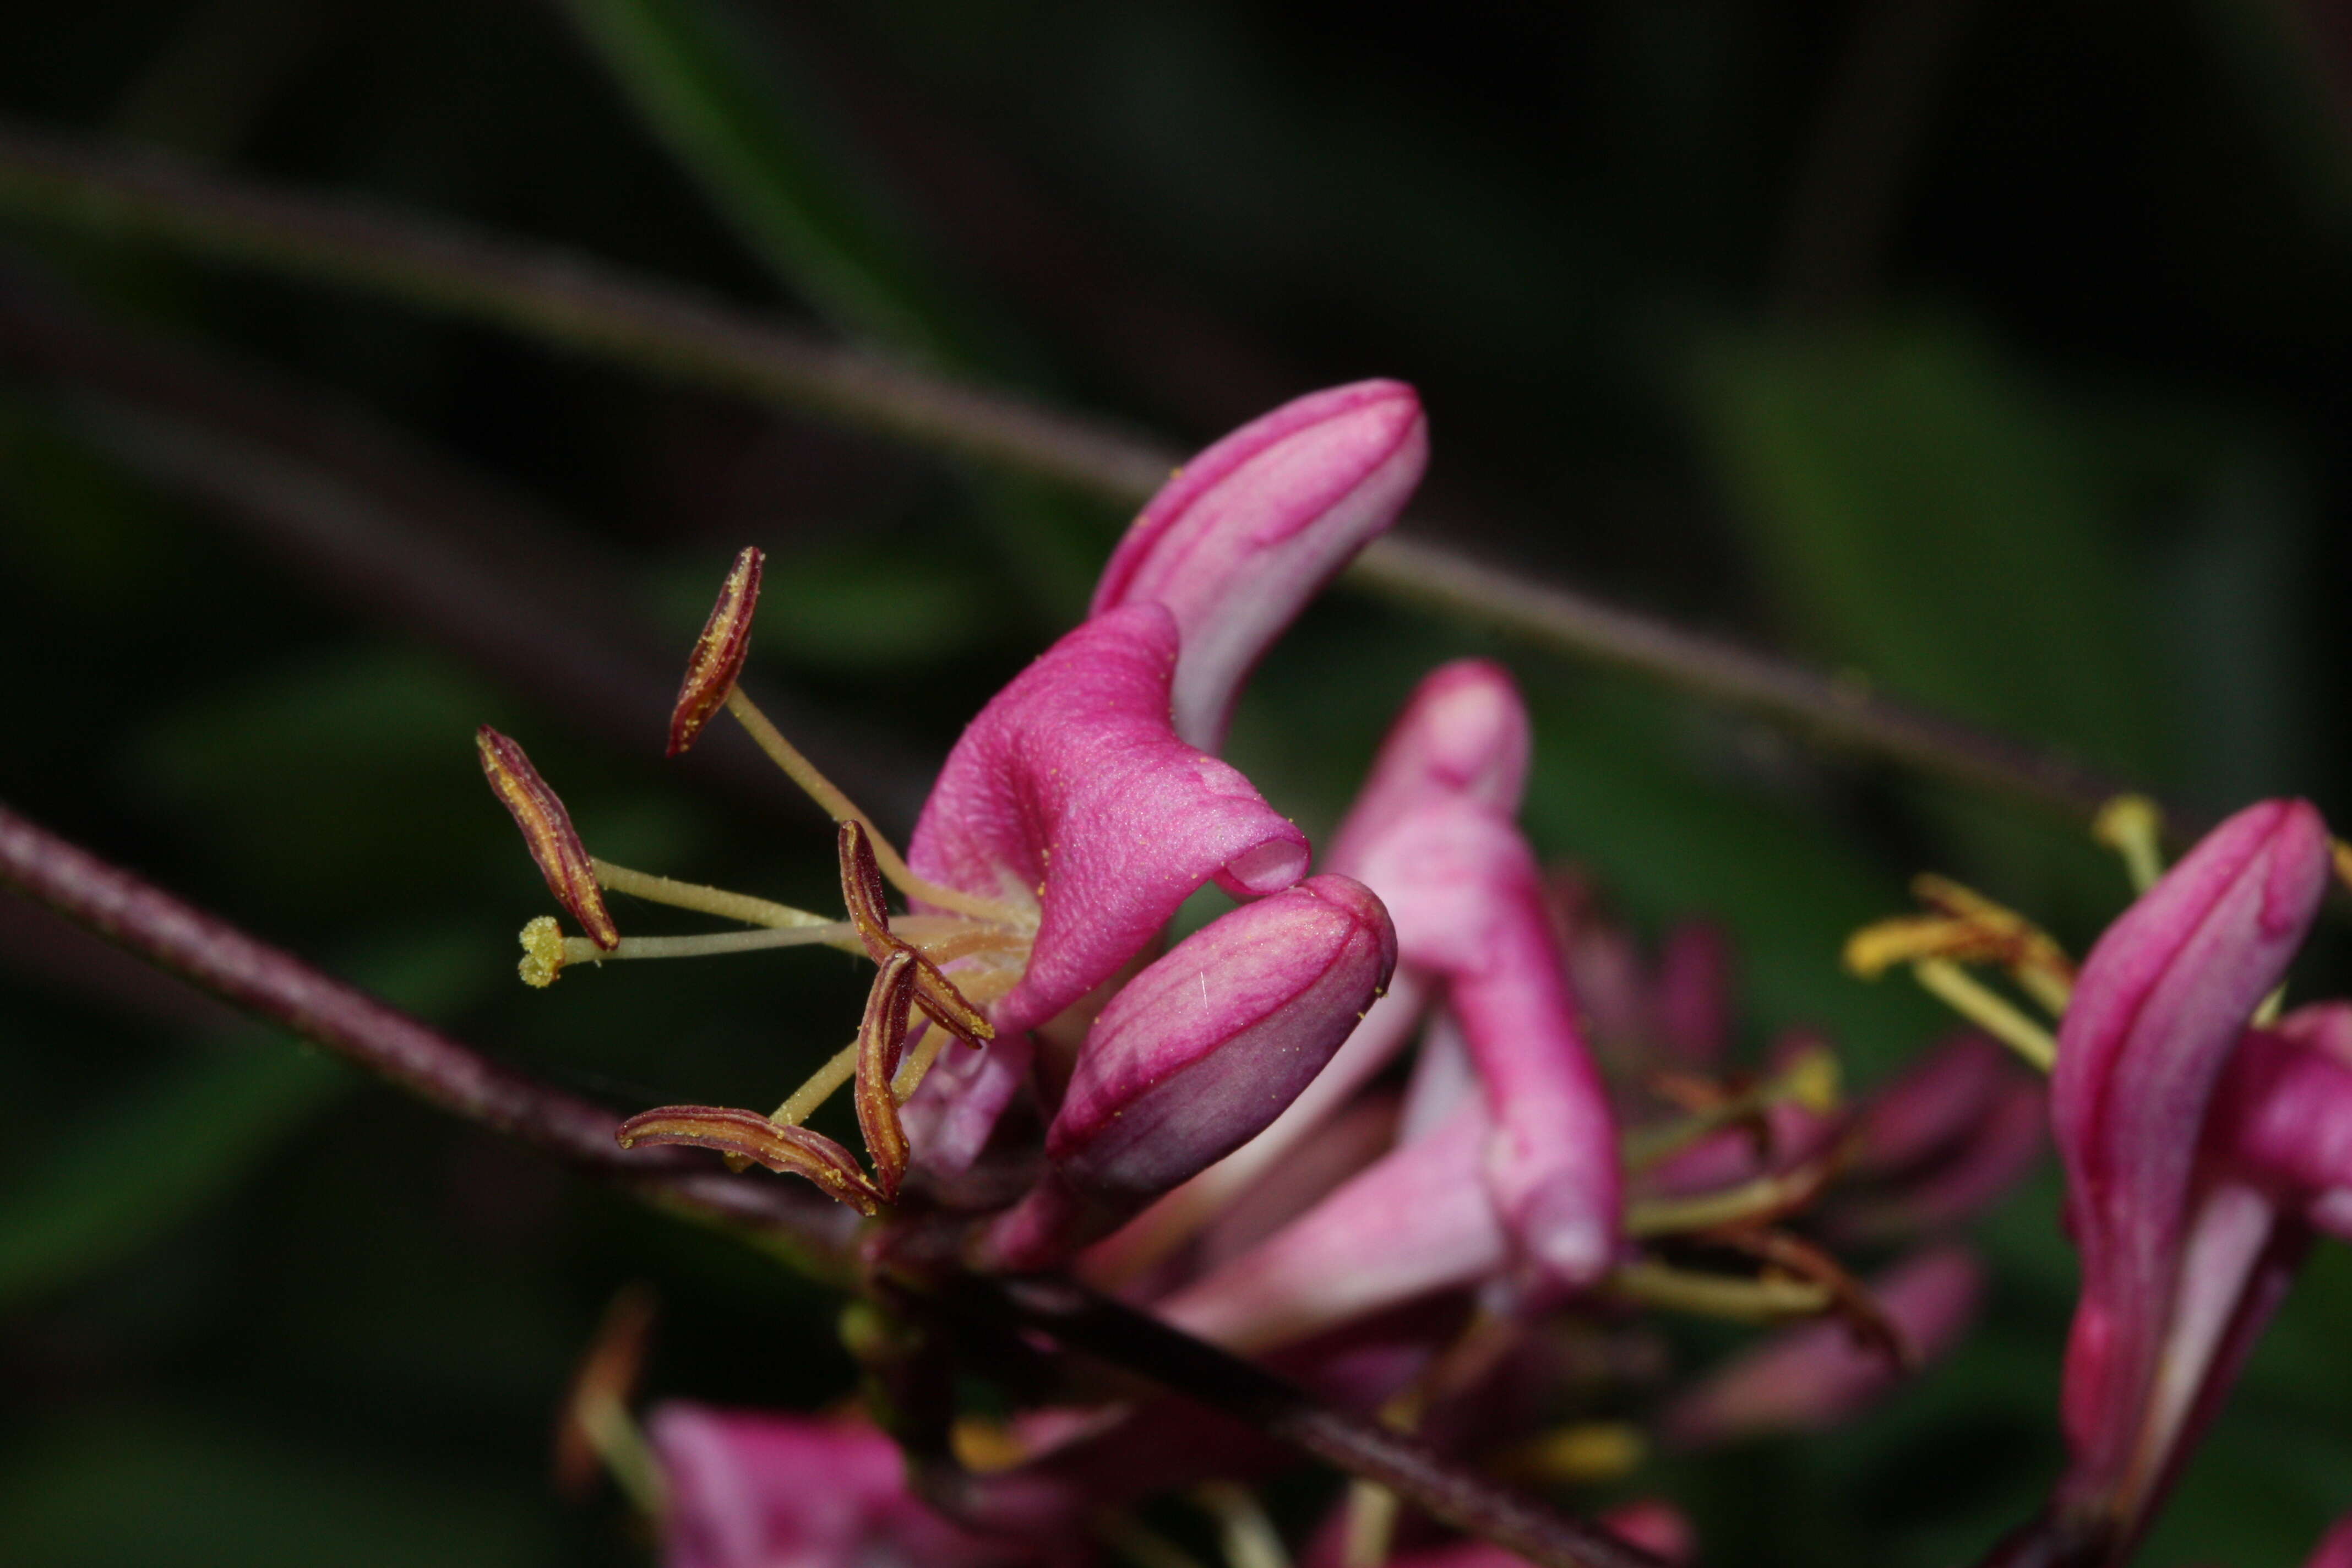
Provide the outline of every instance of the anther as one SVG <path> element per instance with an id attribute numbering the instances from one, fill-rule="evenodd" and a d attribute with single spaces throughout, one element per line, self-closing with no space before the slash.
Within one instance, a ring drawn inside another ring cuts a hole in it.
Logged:
<path id="1" fill-rule="evenodd" d="M 573 916 L 598 947 L 608 950 L 617 946 L 621 936 L 604 902 L 592 861 L 563 805 L 515 742 L 485 725 L 478 730 L 478 749 L 486 778 L 523 834 L 529 852 L 559 904 Z"/>

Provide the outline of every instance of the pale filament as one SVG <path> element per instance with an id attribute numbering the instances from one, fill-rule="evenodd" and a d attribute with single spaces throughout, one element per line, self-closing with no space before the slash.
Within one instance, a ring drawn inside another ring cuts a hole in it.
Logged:
<path id="1" fill-rule="evenodd" d="M 710 914 L 751 925 L 784 929 L 824 926 L 835 923 L 824 916 L 761 899 L 633 869 L 599 858 L 591 858 L 596 879 L 601 887 L 662 904 Z"/>
<path id="2" fill-rule="evenodd" d="M 859 1047 L 856 1040 L 839 1051 L 804 1082 L 772 1114 L 771 1121 L 781 1125 L 800 1125 L 835 1092 L 855 1076 Z"/>
<path id="3" fill-rule="evenodd" d="M 2057 1045 L 2051 1032 L 1949 960 L 1930 957 L 1915 963 L 1911 968 L 1919 984 L 2015 1051 L 2030 1064 L 2046 1074 L 2053 1068 Z"/>
<path id="4" fill-rule="evenodd" d="M 1688 1197 L 1642 1199 L 1626 1205 L 1624 1226 L 1627 1235 L 1637 1238 L 1700 1231 L 1776 1214 L 1820 1184 L 1821 1172 L 1807 1169 L 1758 1178 L 1731 1187 Z"/>
<path id="5" fill-rule="evenodd" d="M 1776 1275 L 1750 1278 L 1678 1268 L 1645 1257 L 1616 1268 L 1607 1279 L 1611 1291 L 1637 1303 L 1739 1321 L 1767 1322 L 1821 1314 L 1833 1300 L 1832 1290 L 1820 1283 Z"/>
<path id="6" fill-rule="evenodd" d="M 809 945 L 824 945 L 857 954 L 866 951 L 853 925 L 845 921 L 781 927 L 766 926 L 750 931 L 664 936 L 622 937 L 617 949 L 602 949 L 586 937 L 565 937 L 563 952 L 565 965 L 615 960 L 694 957 Z M 1027 942 L 991 929 L 978 929 L 959 917 L 917 917 L 895 919 L 890 928 L 937 963 L 982 953 L 1027 954 Z M 991 1001 L 1010 985 L 1003 985 L 984 998 Z M 961 986 L 969 996 L 972 987 Z"/>
<path id="7" fill-rule="evenodd" d="M 797 946 L 827 945 L 854 952 L 864 952 L 854 929 L 846 921 L 824 925 L 667 936 L 623 937 L 615 949 L 600 949 L 590 938 L 567 936 L 563 941 L 564 965 L 615 960 L 694 957 Z"/>
<path id="8" fill-rule="evenodd" d="M 886 879 L 908 897 L 976 919 L 1019 931 L 1034 923 L 1032 918 L 1009 905 L 931 882 L 912 873 L 898 852 L 869 818 L 802 754 L 739 687 L 731 689 L 726 703 L 729 711 L 777 765 L 836 822 L 855 819 L 866 828 L 878 868 Z"/>
<path id="9" fill-rule="evenodd" d="M 1659 1126 L 1633 1130 L 1624 1135 L 1622 1146 L 1622 1163 L 1629 1173 L 1640 1173 L 1723 1129 L 1751 1119 L 1783 1102 L 1790 1102 L 1824 1113 L 1835 1109 L 1838 1098 L 1836 1059 L 1824 1050 L 1809 1050 L 1771 1079 L 1746 1091 L 1727 1097 L 1723 1101 Z"/>

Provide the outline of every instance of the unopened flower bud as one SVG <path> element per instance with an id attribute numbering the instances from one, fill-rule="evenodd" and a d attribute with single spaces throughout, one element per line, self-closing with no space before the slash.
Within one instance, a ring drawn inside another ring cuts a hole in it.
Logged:
<path id="1" fill-rule="evenodd" d="M 1370 891 L 1349 878 L 1322 875 L 1228 913 L 1143 971 L 1114 997 L 1090 1029 L 1046 1144 L 1053 1169 L 1045 1186 L 999 1225 L 992 1243 L 1011 1267 L 1035 1267 L 1092 1239 L 1265 1130 L 1330 1059 L 1390 978 L 1395 961 L 1394 935 L 1384 907 Z"/>

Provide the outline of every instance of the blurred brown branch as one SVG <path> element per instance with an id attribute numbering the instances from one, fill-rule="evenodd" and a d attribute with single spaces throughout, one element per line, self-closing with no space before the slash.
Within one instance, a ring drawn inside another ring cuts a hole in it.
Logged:
<path id="1" fill-rule="evenodd" d="M 172 160 L 0 127 L 0 208 L 100 231 L 147 237 L 292 274 L 386 292 L 425 309 L 499 323 L 579 350 L 782 402 L 932 448 L 1047 479 L 1130 505 L 1149 496 L 1180 458 L 1177 450 L 1101 421 L 1049 409 L 1013 394 L 954 384 L 869 353 L 831 344 L 664 284 L 649 283 L 564 251 L 527 246 L 339 197 L 290 194 L 199 172 Z M 2084 821 L 2123 784 L 2066 758 L 1878 694 L 1866 686 L 1473 562 L 1440 545 L 1408 536 L 1377 542 L 1350 571 L 1352 582 L 1387 596 L 1437 608 L 1561 652 L 1643 674 L 1708 700 L 1761 714 L 1853 752 L 2019 796 Z"/>

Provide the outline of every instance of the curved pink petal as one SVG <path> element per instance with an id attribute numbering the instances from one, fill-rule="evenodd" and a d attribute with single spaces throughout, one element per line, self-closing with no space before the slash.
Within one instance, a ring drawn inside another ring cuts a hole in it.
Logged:
<path id="1" fill-rule="evenodd" d="M 2303 1212 L 2325 1229 L 2344 1236 L 2352 1201 L 2352 1004 L 2336 1002 L 2298 1009 L 2272 1030 L 2247 1030 L 2222 1081 L 2207 1135 L 2208 1149 L 2231 1169 L 2266 1188 L 2290 1212 Z"/>
<path id="2" fill-rule="evenodd" d="M 1970 1134 L 1948 1149 L 1941 1159 L 1910 1171 L 1883 1194 L 1853 1209 L 1839 1212 L 1832 1226 L 1841 1239 L 1878 1239 L 1946 1229 L 1969 1221 L 2001 1199 L 2032 1167 L 2046 1148 L 2048 1118 L 2045 1091 L 2040 1083 L 2020 1079 L 2006 1085 Z"/>
<path id="3" fill-rule="evenodd" d="M 1418 684 L 1390 729 L 1361 789 L 1329 847 L 1334 866 L 1362 858 L 1406 816 L 1436 802 L 1469 801 L 1506 819 L 1515 816 L 1523 798 L 1532 748 L 1531 726 L 1523 702 L 1507 671 L 1491 661 L 1465 658 L 1438 668 Z"/>
<path id="4" fill-rule="evenodd" d="M 2320 1541 L 2312 1556 L 2305 1562 L 2305 1568 L 2352 1568 L 2352 1515 L 2347 1515 L 2334 1525 Z"/>
<path id="5" fill-rule="evenodd" d="M 2007 1051 L 1988 1038 L 1965 1031 L 1948 1039 L 1912 1062 L 1872 1095 L 1855 1117 L 1856 1159 L 1862 1169 L 1876 1174 L 1906 1172 L 1948 1152 L 1954 1144 L 1976 1135 L 2008 1090 L 2023 1078 L 2022 1069 L 2012 1067 Z"/>
<path id="6" fill-rule="evenodd" d="M 1445 981 L 1448 1007 L 1460 1024 L 1495 1124 L 1485 1179 L 1516 1242 L 1526 1284 L 1538 1300 L 1591 1284 L 1612 1262 L 1622 1200 L 1615 1119 L 1576 1023 L 1576 1008 L 1550 927 L 1533 854 L 1512 823 L 1481 802 L 1459 797 L 1423 805 L 1362 847 L 1347 868 L 1382 893 L 1397 923 L 1401 963 Z"/>
<path id="7" fill-rule="evenodd" d="M 976 1537 L 942 1519 L 908 1491 L 902 1454 L 884 1434 L 863 1422 L 819 1419 L 668 1404 L 654 1411 L 647 1432 L 666 1480 L 669 1500 L 666 1568 L 863 1568 L 893 1562 L 950 1568 L 1004 1568 L 1066 1560 L 1066 1554 Z"/>
<path id="8" fill-rule="evenodd" d="M 1040 922 L 1024 978 L 989 1011 L 1001 1034 L 1031 1029 L 1070 1006 L 1144 949 L 1189 895 L 1212 879 L 1239 897 L 1265 894 L 1293 885 L 1308 868 L 1306 836 L 1273 810 L 1239 772 L 1178 739 L 1169 722 L 1169 690 L 1178 652 L 1177 625 L 1165 606 L 1147 602 L 1107 612 L 1067 634 L 997 696 L 969 726 L 949 757 L 913 836 L 908 860 L 921 876 L 971 892 L 1037 906 Z"/>
<path id="9" fill-rule="evenodd" d="M 1506 671 L 1472 659 L 1444 667 L 1421 682 L 1383 745 L 1367 785 L 1334 839 L 1330 865 L 1379 890 L 1396 921 L 1401 963 L 1409 971 L 1441 979 L 1479 1075 L 1494 1125 L 1485 1179 L 1516 1242 L 1523 1284 L 1537 1302 L 1592 1283 L 1611 1264 L 1622 1200 L 1615 1125 L 1603 1085 L 1584 1044 L 1534 856 L 1512 818 L 1525 784 L 1530 742 L 1526 709 Z"/>
<path id="10" fill-rule="evenodd" d="M 1667 1440 L 1683 1447 L 1702 1447 L 1766 1433 L 1817 1429 L 1839 1424 L 1859 1414 L 1899 1384 L 1904 1374 L 1877 1350 L 1857 1345 L 1844 1323 L 1824 1320 L 1783 1331 L 1717 1370 L 1671 1405 L 1661 1420 Z M 1872 1283 L 1873 1295 L 1922 1364 L 1939 1359 L 1959 1342 L 1984 1294 L 1985 1269 L 1967 1248 L 1950 1245 L 1916 1255 Z"/>
<path id="11" fill-rule="evenodd" d="M 1172 689 L 1175 732 L 1209 751 L 1220 746 L 1239 685 L 1266 648 L 1306 603 L 1368 542 L 1391 524 L 1420 479 L 1427 457 L 1426 422 L 1413 389 L 1401 383 L 1376 379 L 1319 392 L 1292 401 L 1223 438 L 1188 463 L 1146 507 L 1116 550 L 1095 594 L 1092 615 L 1146 601 L 1166 605 L 1181 630 L 1181 651 Z"/>
<path id="12" fill-rule="evenodd" d="M 1093 1022 L 1046 1139 L 1048 1180 L 991 1231 L 993 1252 L 1009 1268 L 1039 1268 L 1106 1233 L 1150 1202 L 1231 1152 L 1271 1123 L 1332 1057 L 1391 974 L 1397 952 L 1387 912 L 1370 890 L 1347 878 L 1324 875 L 1223 915 L 1126 983 Z"/>
<path id="13" fill-rule="evenodd" d="M 1677 925 L 1669 934 L 1658 957 L 1654 1007 L 1657 1041 L 1680 1062 L 1707 1068 L 1721 1059 L 1732 1035 L 1733 952 L 1724 929 L 1711 921 L 1695 921 Z"/>
<path id="14" fill-rule="evenodd" d="M 2222 1327 L 2239 1319 L 2270 1222 L 2262 1214 L 2201 1205 L 2192 1184 L 2212 1096 L 2252 1009 L 2278 982 L 2326 890 L 2329 838 L 2317 813 L 2302 802 L 2263 802 L 2224 822 L 2106 931 L 2087 959 L 2058 1037 L 2058 1064 L 2051 1076 L 2051 1117 L 2067 1176 L 2067 1215 L 2082 1255 L 2084 1287 L 2068 1342 L 2063 1408 L 2075 1461 L 2064 1488 L 2071 1507 L 2117 1510 L 2129 1529 L 2174 1458 L 2166 1447 L 2214 1375 Z M 2193 1279 L 2182 1267 L 2192 1249 L 2204 1258 Z"/>
<path id="15" fill-rule="evenodd" d="M 1473 1100 L 1428 1136 L 1393 1151 L 1283 1230 L 1159 1304 L 1158 1312 L 1178 1327 L 1236 1349 L 1252 1351 L 1288 1344 L 1432 1292 L 1469 1285 L 1490 1277 L 1510 1258 L 1510 1244 L 1480 1177 L 1491 1129 L 1483 1103 Z"/>

